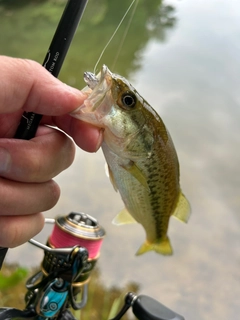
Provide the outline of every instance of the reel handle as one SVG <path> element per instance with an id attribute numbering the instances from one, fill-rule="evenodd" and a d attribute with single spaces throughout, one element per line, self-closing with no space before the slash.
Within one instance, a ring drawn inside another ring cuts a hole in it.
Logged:
<path id="1" fill-rule="evenodd" d="M 133 293 L 129 292 L 126 296 L 124 305 L 117 315 L 117 316 L 110 320 L 118 320 L 122 318 L 122 317 L 131 306 L 132 310 L 137 319 L 142 320 L 185 320 L 184 317 L 178 314 L 165 306 L 156 300 L 148 296 L 144 295 L 140 295 L 138 296 Z"/>

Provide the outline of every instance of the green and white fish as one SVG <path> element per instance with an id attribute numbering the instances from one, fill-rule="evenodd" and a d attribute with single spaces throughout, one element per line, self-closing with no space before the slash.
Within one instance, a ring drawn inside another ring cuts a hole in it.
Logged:
<path id="1" fill-rule="evenodd" d="M 179 165 L 177 155 L 171 138 L 161 118 L 156 112 L 126 79 L 116 74 L 111 73 L 107 67 L 103 66 L 101 72 L 96 76 L 90 72 L 85 72 L 85 80 L 88 85 L 84 90 L 88 96 L 83 105 L 73 112 L 72 116 L 100 127 L 104 129 L 104 140 L 102 144 L 102 149 L 108 165 L 110 178 L 115 190 L 119 191 L 126 208 L 113 220 L 115 224 L 131 223 L 136 221 L 142 225 L 146 233 L 146 241 L 135 254 L 139 255 L 148 251 L 153 250 L 164 255 L 172 255 L 172 248 L 167 234 L 170 216 L 173 215 L 186 223 L 190 214 L 190 205 L 181 191 L 179 183 Z"/>

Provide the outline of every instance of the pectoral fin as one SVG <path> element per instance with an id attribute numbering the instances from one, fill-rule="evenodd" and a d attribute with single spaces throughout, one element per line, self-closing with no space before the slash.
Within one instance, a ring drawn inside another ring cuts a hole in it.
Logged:
<path id="1" fill-rule="evenodd" d="M 127 210 L 127 209 L 124 208 L 113 220 L 112 223 L 116 225 L 128 224 L 135 223 L 136 223 L 136 221 L 130 214 Z"/>
<path id="2" fill-rule="evenodd" d="M 187 223 L 188 220 L 190 216 L 191 210 L 190 204 L 189 203 L 185 196 L 184 196 L 181 192 L 175 209 L 172 215 L 183 222 Z"/>
<path id="3" fill-rule="evenodd" d="M 105 171 L 107 176 L 112 184 L 113 187 L 116 192 L 118 192 L 118 189 L 116 184 L 115 181 L 112 171 L 107 163 L 105 163 Z"/>
<path id="4" fill-rule="evenodd" d="M 148 187 L 147 181 L 145 176 L 139 168 L 135 163 L 136 162 L 131 161 L 128 165 L 122 165 L 122 169 L 123 168 L 129 173 L 137 179 L 143 186 L 149 190 L 149 185 Z"/>

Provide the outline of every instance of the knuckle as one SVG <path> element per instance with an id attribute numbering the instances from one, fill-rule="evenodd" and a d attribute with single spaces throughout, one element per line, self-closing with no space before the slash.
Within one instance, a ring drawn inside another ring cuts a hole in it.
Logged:
<path id="1" fill-rule="evenodd" d="M 41 70 L 42 66 L 37 62 L 33 60 L 29 59 L 18 59 L 18 63 L 21 63 L 23 67 L 23 70 L 25 70 L 29 73 L 34 73 L 34 70 L 39 69 Z"/>

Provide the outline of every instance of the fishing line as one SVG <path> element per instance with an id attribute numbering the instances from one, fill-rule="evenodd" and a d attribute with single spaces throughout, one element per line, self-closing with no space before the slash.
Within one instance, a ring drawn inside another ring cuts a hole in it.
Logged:
<path id="1" fill-rule="evenodd" d="M 125 40 L 129 30 L 131 24 L 135 13 L 138 5 L 139 4 L 139 0 L 136 0 L 135 3 L 135 5 L 132 11 L 132 13 L 130 17 L 129 21 L 127 25 L 123 36 L 121 41 L 116 55 L 115 56 L 113 63 L 111 67 L 111 70 L 114 70 L 115 66 L 121 51 Z"/>
<path id="2" fill-rule="evenodd" d="M 133 0 L 125 13 L 118 25 L 114 32 L 105 46 L 102 51 L 94 67 L 93 73 L 96 74 L 96 69 L 104 53 L 111 42 L 115 35 L 119 29 L 121 25 L 126 17 L 131 8 L 136 1 L 137 0 Z M 138 3 L 138 0 L 137 1 Z"/>

